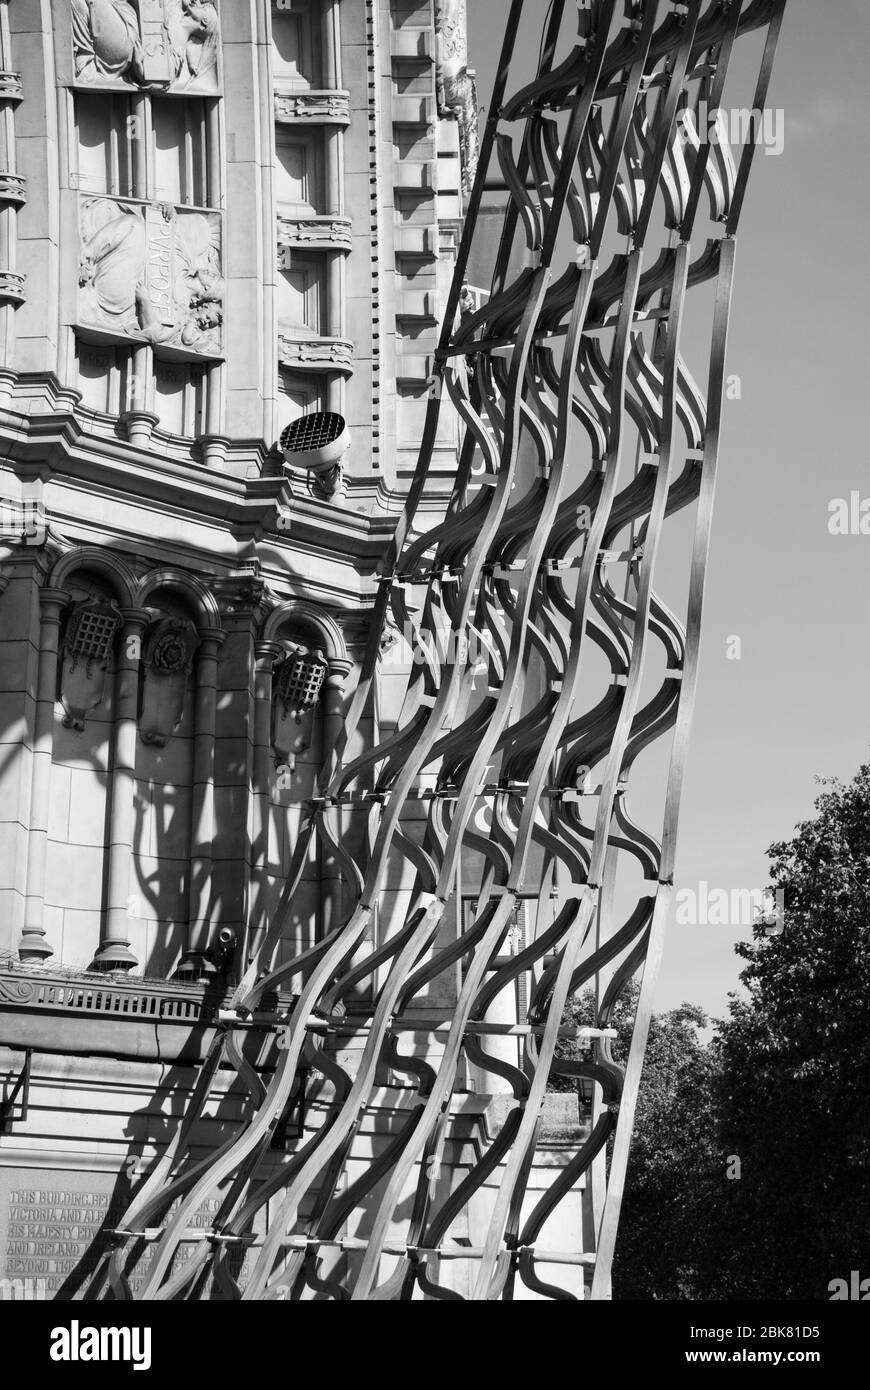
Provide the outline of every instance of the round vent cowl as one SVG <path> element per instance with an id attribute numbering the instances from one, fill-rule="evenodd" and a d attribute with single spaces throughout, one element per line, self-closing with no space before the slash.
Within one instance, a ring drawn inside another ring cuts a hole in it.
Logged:
<path id="1" fill-rule="evenodd" d="M 335 468 L 349 447 L 350 437 L 344 417 L 334 412 L 316 412 L 304 416 L 293 422 L 281 434 L 280 445 L 286 464 L 321 474 Z"/>

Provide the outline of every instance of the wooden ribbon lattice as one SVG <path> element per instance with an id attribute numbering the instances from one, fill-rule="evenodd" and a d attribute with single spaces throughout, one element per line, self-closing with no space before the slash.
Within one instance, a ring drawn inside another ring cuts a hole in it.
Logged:
<path id="1" fill-rule="evenodd" d="M 443 1272 L 454 1259 L 467 1260 L 473 1300 L 516 1297 L 519 1287 L 559 1300 L 577 1296 L 541 1277 L 556 1262 L 583 1267 L 586 1296 L 606 1298 L 643 1053 L 672 887 L 678 810 L 696 680 L 702 600 L 725 383 L 724 364 L 737 226 L 756 143 L 733 151 L 720 121 L 713 141 L 696 118 L 721 107 L 731 51 L 744 32 L 766 30 L 754 109 L 763 110 L 785 0 L 607 0 L 553 1 L 546 15 L 536 78 L 508 97 L 507 86 L 524 0 L 513 1 L 435 365 L 418 466 L 385 563 L 359 683 L 288 866 L 280 905 L 233 999 L 172 1141 L 134 1196 L 92 1284 L 92 1295 L 127 1299 L 143 1247 L 150 1251 L 136 1298 L 198 1298 L 211 1275 L 213 1296 L 230 1298 L 459 1299 Z M 590 1131 L 536 1202 L 527 1193 L 545 1094 L 555 1073 L 595 1084 L 597 1099 Z M 412 667 L 397 729 L 355 758 L 345 756 L 370 706 L 387 619 L 404 632 L 451 635 Z M 273 965 L 315 844 L 340 866 L 352 911 L 327 937 L 285 964 Z M 502 1128 L 479 1143 L 459 1185 L 438 1182 L 441 1159 L 455 1132 L 457 1088 L 468 1064 L 506 1081 L 512 1096 Z M 614 1138 L 608 1173 L 588 1247 L 556 1255 L 538 1242 L 545 1224 Z M 507 198 L 490 294 L 475 312 L 458 314 L 485 185 L 498 169 Z M 455 487 L 443 522 L 415 533 L 445 396 L 461 420 L 462 442 Z M 686 507 L 694 512 L 694 538 L 683 623 L 658 598 L 652 583 L 668 517 Z M 670 736 L 661 839 L 636 825 L 628 808 L 630 776 L 641 752 Z M 688 291 L 710 280 L 715 293 L 706 395 L 695 383 L 679 350 Z M 220 1068 L 234 1068 L 248 1106 L 218 1149 L 203 1156 L 192 1143 Z M 301 1075 L 325 1077 L 330 1103 L 319 1127 L 303 1125 L 295 1150 L 277 1157 L 272 1143 Z M 568 998 L 607 971 L 587 1054 L 568 1062 L 556 1055 Z M 360 1127 L 386 1071 L 408 1077 L 411 1093 L 374 1156 L 360 1144 Z M 522 1040 L 517 1065 L 493 1053 L 493 1005 L 524 976 L 528 1017 L 508 1032 Z M 269 1007 L 282 1042 L 273 1071 L 259 1073 L 242 1054 L 242 1021 Z M 409 911 L 384 940 L 371 941 L 373 918 L 397 863 L 414 875 Z M 639 972 L 640 994 L 626 1068 L 613 1061 L 609 1028 L 618 996 Z M 512 956 L 501 952 L 524 897 L 552 894 L 554 917 Z M 452 1232 L 485 1183 L 496 1191 L 480 1246 L 458 1245 Z M 458 996 L 445 1021 L 421 1015 L 420 994 L 458 977 Z M 473 909 L 444 945 L 446 910 L 472 863 Z M 208 1198 L 220 1207 L 187 1260 L 175 1258 Z M 426 1059 L 402 1044 L 403 1033 L 428 1026 L 440 1046 Z M 373 1002 L 364 1028 L 349 1021 L 346 1003 L 369 986 Z M 639 865 L 645 886 L 626 911 L 622 904 L 629 860 Z M 354 1030 L 364 1038 L 352 1069 L 335 1042 Z M 426 821 L 413 838 L 403 817 L 414 802 Z M 367 832 L 350 853 L 346 827 L 363 821 Z"/>

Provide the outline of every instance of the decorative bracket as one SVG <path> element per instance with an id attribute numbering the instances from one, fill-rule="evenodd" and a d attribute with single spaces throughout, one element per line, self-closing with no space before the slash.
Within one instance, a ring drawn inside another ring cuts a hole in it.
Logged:
<path id="1" fill-rule="evenodd" d="M 353 342 L 344 339 L 315 336 L 297 339 L 281 333 L 278 339 L 278 352 L 280 367 L 309 373 L 330 372 L 351 376 L 353 372 Z"/>
<path id="2" fill-rule="evenodd" d="M 332 89 L 287 93 L 275 93 L 275 120 L 281 124 L 330 124 L 346 126 L 350 124 L 349 92 Z"/>
<path id="3" fill-rule="evenodd" d="M 297 218 L 278 215 L 278 252 L 280 268 L 289 268 L 286 259 L 294 250 L 335 250 L 349 253 L 352 248 L 352 222 L 350 218 L 337 215 L 313 215 Z"/>

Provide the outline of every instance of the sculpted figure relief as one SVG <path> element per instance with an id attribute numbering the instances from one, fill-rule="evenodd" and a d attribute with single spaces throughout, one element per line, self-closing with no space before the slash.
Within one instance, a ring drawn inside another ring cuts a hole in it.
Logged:
<path id="1" fill-rule="evenodd" d="M 146 207 L 118 202 L 107 198 L 89 198 L 82 202 L 78 317 L 81 325 L 161 345 L 176 346 L 211 355 L 221 352 L 224 286 L 220 262 L 220 221 L 216 214 L 178 213 L 172 206 Z"/>
<path id="2" fill-rule="evenodd" d="M 439 0 L 437 7 L 437 17 L 439 48 L 439 63 L 442 68 L 453 63 L 457 71 L 466 64 L 467 50 L 466 0 Z"/>
<path id="3" fill-rule="evenodd" d="M 143 209 L 103 199 L 89 199 L 82 206 L 82 250 L 79 279 L 79 317 L 86 322 L 103 325 L 112 331 L 126 334 L 139 332 L 140 326 L 137 310 L 137 289 L 144 280 L 146 233 Z"/>
<path id="4" fill-rule="evenodd" d="M 462 189 L 468 194 L 473 183 L 479 156 L 478 107 L 474 71 L 467 66 L 466 0 L 440 0 L 437 9 L 438 37 L 436 68 L 436 90 L 439 116 L 455 115 L 459 126 Z"/>
<path id="5" fill-rule="evenodd" d="M 215 90 L 221 31 L 215 0 L 89 0 L 70 0 L 75 73 L 78 82 L 117 82 L 143 87 L 173 90 Z"/>
<path id="6" fill-rule="evenodd" d="M 100 76 L 125 77 L 137 83 L 145 83 L 138 13 L 127 0 L 72 0 L 72 22 L 76 77 L 85 80 L 94 80 Z"/>
<path id="7" fill-rule="evenodd" d="M 214 72 L 217 66 L 220 39 L 219 18 L 214 0 L 165 0 L 166 26 L 174 69 L 173 88 L 182 89 Z"/>

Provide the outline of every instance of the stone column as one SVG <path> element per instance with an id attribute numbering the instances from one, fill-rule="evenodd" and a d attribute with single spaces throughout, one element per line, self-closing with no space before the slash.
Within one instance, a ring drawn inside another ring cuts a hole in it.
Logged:
<path id="1" fill-rule="evenodd" d="M 130 949 L 129 928 L 129 904 L 135 820 L 135 772 L 138 720 L 139 679 L 144 631 L 152 619 L 147 609 L 122 609 L 123 624 L 121 628 L 115 679 L 114 744 L 110 791 L 110 822 L 107 865 L 107 896 L 104 926 L 99 949 L 91 969 L 106 971 L 131 969 L 140 963 Z"/>
<path id="2" fill-rule="evenodd" d="M 200 440 L 204 465 L 220 471 L 225 464 L 231 441 L 223 435 L 224 421 L 225 368 L 223 362 L 213 362 L 206 367 L 205 380 L 205 427 Z M 221 208 L 223 196 L 222 161 L 222 120 L 219 102 L 208 102 L 206 115 L 207 131 L 207 172 L 206 205 L 211 208 Z"/>
<path id="3" fill-rule="evenodd" d="M 159 424 L 159 417 L 155 412 L 154 370 L 153 351 L 149 345 L 139 344 L 133 347 L 130 362 L 130 371 L 127 381 L 127 396 L 121 415 L 129 443 L 137 448 L 149 449 L 154 428 Z M 152 135 L 150 102 L 144 93 L 134 93 L 130 98 L 136 135 L 132 142 L 133 174 L 134 197 L 144 200 L 152 196 L 149 166 Z"/>
<path id="4" fill-rule="evenodd" d="M 269 38 L 270 0 L 247 1 L 220 5 L 221 17 L 224 84 L 223 119 L 226 133 L 223 196 L 229 205 L 245 206 L 246 216 L 230 221 L 224 251 L 224 275 L 227 281 L 227 325 L 231 324 L 235 351 L 229 355 L 225 375 L 225 417 L 219 431 L 234 439 L 272 438 L 277 376 L 277 327 L 274 321 L 274 299 L 277 276 L 276 253 L 276 214 L 272 194 L 274 150 L 274 96 Z"/>
<path id="5" fill-rule="evenodd" d="M 196 670 L 196 694 L 190 856 L 188 946 L 177 973 L 182 978 L 203 979 L 217 972 L 205 954 L 209 944 L 213 854 L 215 830 L 215 737 L 217 686 L 220 652 L 227 635 L 219 630 L 202 631 Z"/>
<path id="6" fill-rule="evenodd" d="M 14 364 L 15 328 L 15 311 L 25 298 L 25 279 L 17 270 L 17 215 L 26 198 L 26 178 L 17 172 L 14 110 L 24 97 L 19 75 L 12 71 L 8 0 L 0 0 L 0 365 L 10 369 Z"/>
<path id="7" fill-rule="evenodd" d="M 284 654 L 285 649 L 280 642 L 261 641 L 255 645 L 254 720 L 254 740 L 252 772 L 250 834 L 252 873 L 247 935 L 243 957 L 243 968 L 253 954 L 261 927 L 262 908 L 270 864 L 270 787 L 274 769 L 271 742 L 273 675 L 275 662 Z"/>
<path id="8" fill-rule="evenodd" d="M 344 725 L 344 683 L 353 666 L 349 660 L 331 659 L 324 683 L 322 698 L 322 761 L 324 769 L 331 766 L 334 748 Z M 340 868 L 336 857 L 324 849 L 321 854 L 320 870 L 321 886 L 321 939 L 339 924 L 342 910 L 342 885 Z M 325 812 L 327 826 L 333 838 L 339 840 L 341 836 L 341 808 L 333 807 Z"/>
<path id="9" fill-rule="evenodd" d="M 323 61 L 323 69 L 322 76 L 325 89 L 333 89 L 341 86 L 341 65 L 339 22 L 339 0 L 323 0 L 321 24 L 321 37 Z"/>
<path id="10" fill-rule="evenodd" d="M 56 699 L 60 628 L 63 612 L 72 598 L 67 591 L 43 587 L 39 594 L 41 616 L 36 708 L 32 765 L 25 912 L 19 955 L 22 960 L 45 960 L 54 953 L 45 939 L 44 920 L 45 878 L 51 783 L 54 713 Z"/>
<path id="11" fill-rule="evenodd" d="M 325 207 L 329 214 L 339 216 L 344 212 L 343 170 L 343 128 L 339 125 L 324 125 L 323 130 L 326 174 Z M 340 249 L 326 252 L 326 336 L 343 338 L 346 330 L 344 272 L 345 255 Z M 341 76 L 340 55 L 339 10 L 337 0 L 324 0 L 321 19 L 322 67 L 322 80 L 325 90 L 340 89 Z M 326 409 L 340 413 L 345 411 L 345 380 L 342 374 L 330 374 L 327 379 Z"/>

